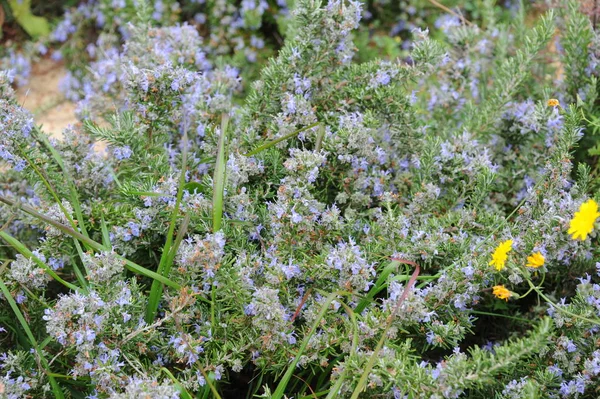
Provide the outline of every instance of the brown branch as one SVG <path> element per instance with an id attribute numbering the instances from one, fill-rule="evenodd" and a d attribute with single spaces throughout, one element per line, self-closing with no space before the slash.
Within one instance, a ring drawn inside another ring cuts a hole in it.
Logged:
<path id="1" fill-rule="evenodd" d="M 401 296 L 398 300 L 393 310 L 388 319 L 390 323 L 396 315 L 401 306 L 403 302 L 407 297 L 412 287 L 415 283 L 420 273 L 420 267 L 416 262 L 404 259 L 398 258 L 392 258 L 392 260 L 402 263 L 414 266 L 415 269 L 408 282 L 404 289 L 404 290 Z"/>
<path id="2" fill-rule="evenodd" d="M 291 323 L 293 323 L 296 318 L 299 314 L 307 299 L 312 290 L 312 288 L 309 288 L 303 297 L 294 314 L 291 319 Z"/>
<path id="3" fill-rule="evenodd" d="M 460 14 L 452 10 L 435 0 L 428 0 L 430 3 L 446 12 L 451 14 L 457 17 L 464 23 L 472 27 L 473 23 L 469 21 Z"/>

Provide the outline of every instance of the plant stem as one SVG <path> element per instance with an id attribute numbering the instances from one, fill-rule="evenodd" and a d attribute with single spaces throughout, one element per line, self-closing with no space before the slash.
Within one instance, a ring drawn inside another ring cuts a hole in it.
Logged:
<path id="1" fill-rule="evenodd" d="M 60 387 L 54 378 L 54 377 L 50 371 L 48 363 L 39 347 L 39 346 L 28 324 L 8 289 L 0 277 L 0 290 L 9 304 L 18 320 L 25 332 L 38 357 L 38 361 L 42 366 L 48 378 L 52 388 L 52 391 L 56 398 L 64 399 L 64 395 Z"/>
<path id="2" fill-rule="evenodd" d="M 310 129 L 319 125 L 319 121 L 291 133 L 282 137 L 272 140 L 243 155 L 247 156 L 252 156 L 279 143 L 295 136 L 302 132 Z"/>
<path id="3" fill-rule="evenodd" d="M 185 129 L 183 138 L 182 164 L 176 200 L 171 216 L 169 228 L 167 234 L 166 240 L 160 260 L 157 272 L 160 276 L 167 278 L 171 269 L 177 248 L 173 247 L 173 237 L 183 195 L 185 180 L 187 169 L 188 143 L 187 130 Z M 153 321 L 156 315 L 163 290 L 163 284 L 155 279 L 152 284 L 147 307 L 145 320 L 149 325 Z M 185 228 L 180 229 L 178 236 L 181 234 L 181 240 L 184 234 L 181 230 L 187 229 L 187 222 L 185 222 Z M 189 217 L 187 217 L 186 221 L 189 221 Z"/>
<path id="4" fill-rule="evenodd" d="M 216 162 L 213 180 L 213 232 L 218 232 L 221 228 L 223 209 L 223 202 L 225 183 L 226 164 L 225 155 L 225 144 L 227 136 L 227 131 L 229 120 L 229 115 L 223 113 L 221 121 L 220 137 L 219 138 Z"/>
<path id="5" fill-rule="evenodd" d="M 4 203 L 10 206 L 15 206 L 19 209 L 39 219 L 58 229 L 64 233 L 85 243 L 97 251 L 102 251 L 106 248 L 101 244 L 91 239 L 84 236 L 80 233 L 38 212 L 33 208 L 27 205 L 21 204 L 16 201 L 0 196 L 0 202 Z M 176 289 L 181 289 L 180 285 L 168 279 L 129 260 L 119 255 L 117 257 L 125 262 L 125 267 L 131 271 L 159 281 L 166 285 Z"/>
<path id="6" fill-rule="evenodd" d="M 529 280 L 527 280 L 531 288 L 535 291 L 548 303 L 554 308 L 560 312 L 565 314 L 571 317 L 579 319 L 585 321 L 594 325 L 600 325 L 600 319 L 590 319 L 576 314 L 569 311 L 558 305 L 551 300 L 541 291 L 540 287 L 536 286 Z"/>

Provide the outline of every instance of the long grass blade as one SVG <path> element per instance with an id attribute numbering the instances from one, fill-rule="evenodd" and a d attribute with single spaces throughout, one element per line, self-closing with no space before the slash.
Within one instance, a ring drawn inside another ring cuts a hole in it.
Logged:
<path id="1" fill-rule="evenodd" d="M 37 137 L 47 148 L 65 176 L 65 180 L 69 187 L 70 197 L 70 201 L 75 212 L 79 228 L 86 237 L 89 237 L 85 224 L 79 199 L 76 188 L 74 184 L 74 180 L 65 166 L 61 155 L 52 145 L 48 139 L 48 137 L 36 128 Z"/>
<path id="2" fill-rule="evenodd" d="M 18 240 L 13 237 L 4 231 L 0 231 L 0 237 L 4 240 L 23 256 L 28 259 L 30 259 L 34 262 L 49 275 L 58 282 L 70 289 L 76 291 L 80 289 L 79 287 L 68 282 L 59 277 L 53 269 L 48 266 L 40 259 L 36 256 L 23 244 Z"/>
<path id="3" fill-rule="evenodd" d="M 273 140 L 266 143 L 249 152 L 243 155 L 248 156 L 252 156 L 257 154 L 261 152 L 266 149 L 270 148 L 283 141 L 287 140 L 296 136 L 300 133 L 315 127 L 319 125 L 319 122 L 317 122 L 312 124 L 295 131 L 289 134 Z"/>
<path id="4" fill-rule="evenodd" d="M 420 272 L 420 268 L 419 265 L 412 261 L 401 259 L 397 259 L 398 262 L 414 265 L 415 269 L 401 296 L 396 303 L 391 313 L 387 319 L 386 325 L 378 342 L 366 365 L 364 370 L 352 394 L 351 399 L 358 399 L 359 395 L 361 394 L 367 383 L 368 377 L 376 362 L 379 358 L 379 353 L 387 337 L 387 334 L 402 304 L 407 297 L 410 291 L 414 285 Z"/>
<path id="5" fill-rule="evenodd" d="M 38 212 L 33 208 L 27 205 L 21 204 L 15 201 L 2 196 L 0 196 L 0 201 L 10 206 L 15 206 L 19 209 L 49 224 L 69 236 L 87 244 L 92 248 L 98 251 L 106 250 L 103 245 L 85 236 L 69 227 L 62 224 Z M 181 289 L 180 285 L 164 277 L 157 273 L 143 267 L 121 256 L 117 256 L 125 262 L 125 267 L 132 272 L 157 280 L 162 283 L 176 289 Z"/>
<path id="6" fill-rule="evenodd" d="M 26 334 L 29 341 L 33 347 L 39 359 L 40 363 L 44 369 L 50 383 L 54 396 L 59 399 L 64 399 L 64 393 L 58 384 L 50 371 L 48 363 L 43 354 L 28 324 L 5 284 L 3 280 L 0 277 L 0 290 L 9 304 Z"/>
<path id="7" fill-rule="evenodd" d="M 401 263 L 397 261 L 393 261 L 386 265 L 380 274 L 375 284 L 371 288 L 367 294 L 358 304 L 355 309 L 355 313 L 361 313 L 372 300 L 380 289 L 385 283 L 388 277 L 392 271 L 396 270 Z"/>
<path id="8" fill-rule="evenodd" d="M 223 201 L 225 182 L 226 163 L 225 156 L 225 145 L 227 136 L 227 132 L 229 120 L 229 115 L 223 113 L 221 121 L 221 129 L 218 146 L 213 182 L 213 232 L 220 231 L 221 227 L 223 208 Z"/>
<path id="9" fill-rule="evenodd" d="M 291 362 L 270 399 L 281 399 L 301 357 L 304 353 L 312 336 L 313 336 L 326 312 L 332 302 L 339 294 L 339 292 L 334 292 L 329 294 L 322 306 L 318 314 L 309 331 L 305 337 L 293 361 Z"/>
<path id="10" fill-rule="evenodd" d="M 177 390 L 179 390 L 182 399 L 193 399 L 193 398 L 190 393 L 186 390 L 176 377 L 174 377 L 172 373 L 167 369 L 163 367 L 160 370 L 169 377 L 169 378 L 174 384 Z"/>
<path id="11" fill-rule="evenodd" d="M 173 240 L 173 236 L 179 213 L 184 190 L 186 171 L 187 173 L 188 142 L 187 131 L 184 131 L 183 139 L 182 164 L 177 193 L 176 201 L 171 215 L 169 228 L 166 240 L 160 260 L 157 272 L 159 275 L 165 277 L 169 275 L 175 255 L 172 250 Z M 151 323 L 155 318 L 163 291 L 163 284 L 157 280 L 153 280 L 151 288 L 145 318 L 147 323 Z"/>

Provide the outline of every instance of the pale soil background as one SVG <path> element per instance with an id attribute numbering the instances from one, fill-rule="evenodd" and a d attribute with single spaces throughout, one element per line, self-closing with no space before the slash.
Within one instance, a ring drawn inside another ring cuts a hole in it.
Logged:
<path id="1" fill-rule="evenodd" d="M 42 130 L 54 137 L 58 137 L 62 134 L 63 129 L 70 125 L 75 125 L 78 123 L 75 113 L 75 104 L 65 99 L 64 95 L 59 91 L 59 82 L 65 76 L 66 71 L 62 63 L 53 61 L 49 59 L 43 59 L 38 62 L 33 63 L 29 83 L 17 90 L 17 98 L 19 103 L 33 113 L 36 124 L 43 124 Z"/>

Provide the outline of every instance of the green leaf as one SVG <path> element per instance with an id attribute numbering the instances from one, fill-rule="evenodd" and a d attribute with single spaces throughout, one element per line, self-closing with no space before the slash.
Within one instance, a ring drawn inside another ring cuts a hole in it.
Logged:
<path id="1" fill-rule="evenodd" d="M 14 17 L 18 24 L 33 38 L 37 38 L 43 36 L 47 36 L 50 32 L 48 21 L 45 18 L 33 15 L 31 12 L 30 6 L 31 0 L 21 0 L 20 2 L 17 0 L 9 0 L 8 2 Z"/>
<path id="2" fill-rule="evenodd" d="M 46 370 L 47 376 L 51 386 L 52 391 L 55 397 L 59 399 L 64 399 L 64 393 L 54 378 L 49 368 L 49 365 L 39 345 L 34 337 L 32 332 L 26 320 L 5 284 L 3 280 L 0 277 L 0 290 L 9 304 L 26 334 L 29 341 L 38 356 L 41 366 Z"/>
<path id="3" fill-rule="evenodd" d="M 174 207 L 171 214 L 170 223 L 165 243 L 158 267 L 157 274 L 165 279 L 168 276 L 173 264 L 174 258 L 179 244 L 183 238 L 183 235 L 187 229 L 187 225 L 189 221 L 189 216 L 188 214 L 180 228 L 175 245 L 173 245 L 173 236 L 182 200 L 185 182 L 185 177 L 187 169 L 188 145 L 188 139 L 187 132 L 184 132 L 183 143 L 182 163 L 175 206 Z M 155 279 L 152 283 L 150 294 L 146 311 L 146 322 L 150 324 L 154 319 L 156 315 L 163 290 L 163 283 Z"/>
<path id="4" fill-rule="evenodd" d="M 311 129 L 319 125 L 320 122 L 317 122 L 310 125 L 306 126 L 291 133 L 281 137 L 268 142 L 243 155 L 247 156 L 252 156 L 257 154 L 264 150 L 272 147 L 283 141 L 287 140 L 296 136 L 300 133 L 307 130 Z"/>
<path id="5" fill-rule="evenodd" d="M 68 288 L 75 291 L 79 290 L 80 288 L 64 280 L 59 276 L 48 266 L 44 263 L 37 257 L 24 245 L 19 241 L 4 231 L 0 231 L 0 237 L 4 240 L 22 255 L 26 258 L 31 260 L 35 263 L 49 275 L 54 279 Z"/>
<path id="6" fill-rule="evenodd" d="M 174 377 L 172 373 L 167 369 L 163 367 L 162 366 L 161 370 L 164 374 L 165 373 L 174 384 L 174 385 L 179 392 L 181 396 L 182 399 L 193 399 L 193 398 L 190 393 L 186 390 L 176 377 Z"/>
<path id="7" fill-rule="evenodd" d="M 194 192 L 200 193 L 202 189 L 203 186 L 200 183 L 196 182 L 190 182 L 184 185 L 184 190 L 185 190 L 191 193 L 196 193 Z"/>
<path id="8" fill-rule="evenodd" d="M 300 359 L 304 354 L 310 340 L 316 331 L 327 311 L 329 306 L 340 293 L 338 292 L 333 292 L 324 301 L 318 314 L 309 331 L 305 337 L 295 357 L 289 365 L 285 373 L 281 379 L 275 391 L 271 397 L 271 399 L 280 399 L 284 397 L 285 390 L 293 374 Z"/>
<path id="9" fill-rule="evenodd" d="M 225 183 L 226 164 L 225 153 L 225 144 L 229 119 L 229 115 L 223 114 L 222 116 L 220 136 L 219 140 L 216 164 L 215 167 L 213 182 L 213 232 L 217 232 L 221 229 L 221 225 L 223 209 L 223 199 Z"/>
<path id="10" fill-rule="evenodd" d="M 56 228 L 67 235 L 89 245 L 92 248 L 97 251 L 107 250 L 103 245 L 60 223 L 47 216 L 39 213 L 33 208 L 5 197 L 0 196 L 0 202 L 4 203 L 10 206 L 15 206 L 19 209 Z M 181 286 L 159 274 L 143 267 L 119 255 L 118 258 L 123 260 L 127 269 L 135 273 L 140 274 L 158 281 L 173 288 L 179 290 Z"/>

